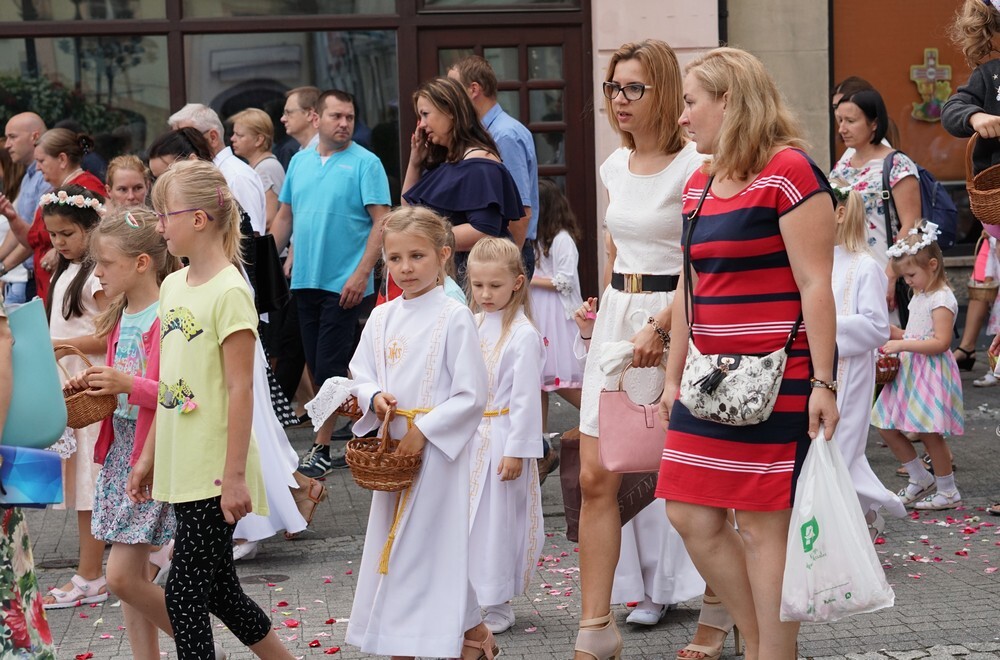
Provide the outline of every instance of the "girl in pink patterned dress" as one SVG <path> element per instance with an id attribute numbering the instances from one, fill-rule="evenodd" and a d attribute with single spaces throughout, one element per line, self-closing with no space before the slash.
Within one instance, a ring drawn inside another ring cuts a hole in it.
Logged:
<path id="1" fill-rule="evenodd" d="M 940 510 L 954 508 L 961 504 L 961 496 L 955 484 L 950 451 L 943 435 L 962 435 L 964 431 L 964 413 L 961 382 L 955 358 L 949 350 L 957 311 L 957 302 L 945 276 L 942 253 L 936 241 L 937 226 L 926 222 L 895 243 L 888 251 L 893 269 L 915 292 L 909 304 L 909 319 L 905 331 L 895 326 L 890 327 L 890 340 L 881 349 L 886 353 L 899 353 L 900 365 L 896 378 L 881 391 L 870 418 L 898 460 L 902 461 L 909 475 L 909 484 L 897 494 L 904 504 L 922 510 Z M 925 468 L 904 432 L 917 432 L 931 458 L 934 475 Z"/>

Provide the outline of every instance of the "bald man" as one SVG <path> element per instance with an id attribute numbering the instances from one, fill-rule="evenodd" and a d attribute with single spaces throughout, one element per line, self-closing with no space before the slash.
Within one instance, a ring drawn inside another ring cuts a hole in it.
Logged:
<path id="1" fill-rule="evenodd" d="M 30 271 L 32 261 L 27 236 L 40 196 L 51 190 L 50 184 L 45 180 L 34 159 L 35 143 L 46 130 L 46 125 L 40 116 L 32 112 L 26 112 L 13 116 L 7 123 L 5 129 L 5 146 L 14 162 L 24 165 L 26 169 L 16 200 L 9 200 L 0 193 L 0 213 L 8 218 L 10 230 L 0 246 L 0 277 L 18 270 L 22 265 Z M 32 282 L 28 281 L 25 287 L 7 286 L 7 303 L 24 302 L 34 296 Z M 19 276 L 7 279 L 21 279 Z"/>

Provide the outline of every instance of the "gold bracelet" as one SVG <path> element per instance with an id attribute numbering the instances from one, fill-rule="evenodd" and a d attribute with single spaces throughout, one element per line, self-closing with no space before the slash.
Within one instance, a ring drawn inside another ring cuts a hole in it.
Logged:
<path id="1" fill-rule="evenodd" d="M 653 316 L 649 316 L 647 323 L 651 325 L 663 344 L 665 348 L 669 347 L 670 341 L 670 336 L 660 325 Z"/>

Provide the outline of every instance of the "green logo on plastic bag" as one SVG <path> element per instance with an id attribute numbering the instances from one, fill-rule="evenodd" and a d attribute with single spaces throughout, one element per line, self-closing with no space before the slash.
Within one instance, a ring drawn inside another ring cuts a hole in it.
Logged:
<path id="1" fill-rule="evenodd" d="M 814 517 L 800 526 L 800 534 L 804 552 L 808 553 L 812 551 L 814 545 L 819 535 L 819 524 Z"/>

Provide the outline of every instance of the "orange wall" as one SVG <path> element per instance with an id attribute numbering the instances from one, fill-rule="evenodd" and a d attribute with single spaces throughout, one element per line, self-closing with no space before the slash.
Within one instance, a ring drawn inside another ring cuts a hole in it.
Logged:
<path id="1" fill-rule="evenodd" d="M 916 85 L 910 79 L 910 66 L 924 63 L 924 48 L 939 48 L 939 65 L 952 65 L 952 92 L 967 81 L 970 71 L 959 51 L 950 42 L 945 32 L 959 3 L 948 0 L 834 0 L 833 4 L 833 34 L 834 82 L 840 81 L 851 75 L 857 75 L 870 81 L 883 96 L 891 117 L 899 127 L 901 143 L 894 146 L 903 150 L 942 180 L 964 180 L 965 141 L 954 138 L 945 131 L 939 122 L 929 123 L 911 118 L 912 103 L 922 101 Z M 841 143 L 835 148 L 838 156 L 844 151 Z"/>

